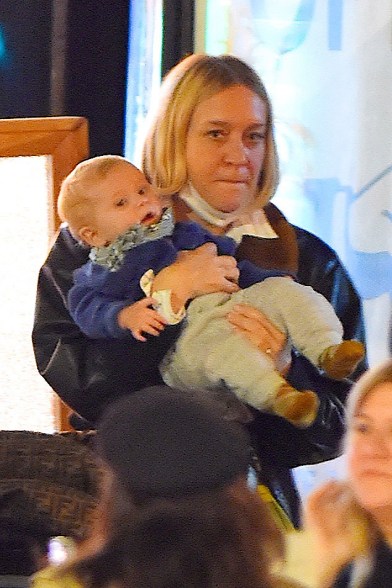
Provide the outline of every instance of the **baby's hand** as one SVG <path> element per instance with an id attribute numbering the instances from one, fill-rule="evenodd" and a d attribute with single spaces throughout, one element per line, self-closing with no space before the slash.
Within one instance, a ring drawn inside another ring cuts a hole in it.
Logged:
<path id="1" fill-rule="evenodd" d="M 163 316 L 157 311 L 152 308 L 152 306 L 155 302 L 154 298 L 150 297 L 146 297 L 121 310 L 118 315 L 118 320 L 119 326 L 125 329 L 129 329 L 137 340 L 144 342 L 146 339 L 142 333 L 147 333 L 151 335 L 158 336 L 165 327 L 167 323 Z"/>

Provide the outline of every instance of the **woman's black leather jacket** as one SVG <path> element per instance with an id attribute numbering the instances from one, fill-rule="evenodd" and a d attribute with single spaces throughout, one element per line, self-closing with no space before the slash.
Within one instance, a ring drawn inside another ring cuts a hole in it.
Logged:
<path id="1" fill-rule="evenodd" d="M 90 340 L 84 336 L 69 316 L 66 303 L 68 291 L 72 284 L 72 272 L 87 260 L 88 250 L 75 242 L 66 227 L 62 227 L 52 248 L 39 274 L 34 325 L 32 337 L 37 366 L 40 373 L 65 403 L 91 423 L 96 423 L 106 406 L 119 396 L 130 393 L 146 386 L 162 383 L 158 369 L 159 363 L 177 336 L 180 326 L 169 326 L 158 338 L 150 337 L 143 345 L 131 337 L 119 340 Z M 278 417 L 254 411 L 256 420 L 249 427 L 253 442 L 268 478 L 275 472 L 332 458 L 339 454 L 341 440 L 344 430 L 344 404 L 351 382 L 335 382 L 324 377 L 303 357 L 294 355 L 288 378 L 290 382 L 300 389 L 315 389 L 320 396 L 320 410 L 316 422 L 307 429 L 298 429 Z M 303 229 L 295 228 L 299 249 L 299 265 L 298 278 L 300 282 L 312 286 L 331 301 L 344 326 L 346 338 L 364 339 L 361 305 L 357 294 L 345 270 L 333 250 L 319 239 Z"/>

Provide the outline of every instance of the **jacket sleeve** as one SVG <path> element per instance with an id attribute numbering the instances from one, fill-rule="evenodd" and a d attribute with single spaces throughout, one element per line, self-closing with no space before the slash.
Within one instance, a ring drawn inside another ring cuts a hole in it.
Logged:
<path id="1" fill-rule="evenodd" d="M 316 236 L 301 228 L 295 227 L 299 251 L 298 280 L 303 284 L 311 286 L 330 301 L 343 325 L 345 339 L 357 339 L 365 344 L 365 335 L 362 303 L 347 271 L 335 252 L 329 246 Z M 368 368 L 366 358 L 359 366 L 354 376 L 354 380 Z"/>
<path id="2" fill-rule="evenodd" d="M 299 429 L 273 415 L 258 413 L 250 428 L 253 439 L 262 462 L 274 469 L 277 465 L 289 468 L 324 461 L 338 456 L 341 452 L 341 444 L 345 429 L 345 401 L 352 384 L 348 379 L 341 382 L 324 377 L 308 360 L 294 351 L 292 357 L 292 363 L 287 379 L 295 387 L 302 390 L 309 389 L 316 391 L 320 401 L 320 407 L 316 421 L 308 429 Z M 249 238 L 240 250 L 241 258 L 250 257 L 254 263 L 260 262 L 264 267 L 274 267 L 274 251 L 278 251 L 278 267 L 297 272 L 297 281 L 311 286 L 326 297 L 332 304 L 343 325 L 346 338 L 355 338 L 364 342 L 363 316 L 360 299 L 346 271 L 335 252 L 316 236 L 302 229 L 289 225 L 280 211 L 270 204 L 266 209 L 269 220 L 280 238 L 276 240 L 261 239 L 262 243 L 257 243 L 257 238 Z M 366 369 L 367 365 L 365 360 L 356 371 L 355 378 Z"/>
<path id="3" fill-rule="evenodd" d="M 119 396 L 130 393 L 143 387 L 162 383 L 157 366 L 173 342 L 179 330 L 179 326 L 169 326 L 157 337 L 150 337 L 142 344 L 131 337 L 127 339 L 90 339 L 83 334 L 72 319 L 68 311 L 67 297 L 72 284 L 73 271 L 87 262 L 88 250 L 76 243 L 65 226 L 60 232 L 44 264 L 39 272 L 32 339 L 37 367 L 40 373 L 62 400 L 82 416 L 94 424 L 99 419 L 105 407 Z"/>

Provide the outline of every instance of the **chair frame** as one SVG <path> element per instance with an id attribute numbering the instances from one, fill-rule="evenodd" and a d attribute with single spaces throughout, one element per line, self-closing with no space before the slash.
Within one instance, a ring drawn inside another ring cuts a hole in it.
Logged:
<path id="1" fill-rule="evenodd" d="M 62 181 L 75 166 L 75 165 L 89 156 L 89 146 L 88 123 L 85 117 L 60 117 L 0 119 L 0 157 L 35 156 L 50 156 L 51 189 L 48 195 L 48 234 L 49 238 L 48 247 L 53 240 L 60 223 L 57 213 L 57 199 Z M 68 421 L 71 409 L 60 400 L 56 394 L 53 405 L 56 427 L 60 431 L 72 430 Z"/>

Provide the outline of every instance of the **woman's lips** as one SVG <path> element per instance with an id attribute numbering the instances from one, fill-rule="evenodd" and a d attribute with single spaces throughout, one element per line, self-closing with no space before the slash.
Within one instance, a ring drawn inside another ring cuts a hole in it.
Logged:
<path id="1" fill-rule="evenodd" d="M 230 185 L 246 185 L 249 183 L 249 179 L 245 178 L 240 178 L 236 179 L 217 179 L 216 182 Z"/>

